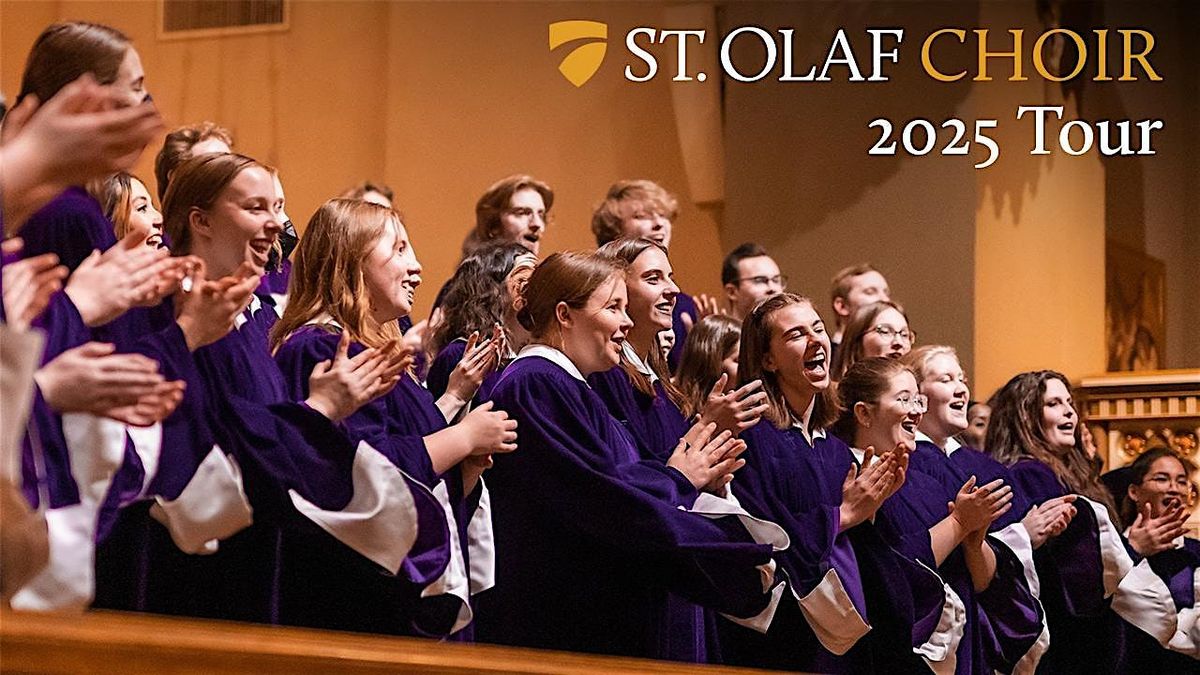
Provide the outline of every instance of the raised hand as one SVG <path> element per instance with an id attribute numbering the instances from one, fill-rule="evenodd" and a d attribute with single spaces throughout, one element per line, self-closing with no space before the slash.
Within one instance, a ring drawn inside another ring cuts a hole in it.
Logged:
<path id="1" fill-rule="evenodd" d="M 478 332 L 473 332 L 467 341 L 466 349 L 463 356 L 450 375 L 446 393 L 451 394 L 461 401 L 469 401 L 474 397 L 485 377 L 494 371 L 499 359 L 498 350 L 501 340 L 498 336 L 499 329 L 495 328 L 491 339 L 481 340 Z"/>
<path id="2" fill-rule="evenodd" d="M 680 441 L 666 464 L 678 470 L 699 490 L 720 491 L 729 483 L 734 472 L 744 466 L 745 461 L 738 457 L 746 448 L 745 443 L 734 439 L 729 431 L 716 432 L 716 425 L 712 423 L 702 424 L 697 422 Z"/>
<path id="3" fill-rule="evenodd" d="M 948 503 L 949 514 L 958 521 L 966 533 L 974 533 L 982 530 L 986 532 L 987 527 L 1010 509 L 1013 496 L 1011 487 L 1005 484 L 1002 479 L 997 479 L 977 488 L 975 476 L 971 476 L 958 492 L 954 500 Z"/>
<path id="4" fill-rule="evenodd" d="M 17 261 L 2 267 L 3 302 L 7 324 L 16 330 L 25 330 L 45 309 L 52 295 L 62 287 L 62 282 L 67 276 L 67 268 L 58 264 L 58 258 L 53 252 Z M 3 241 L 2 250 L 4 255 L 14 255 L 22 250 L 24 244 L 20 238 Z"/>
<path id="5" fill-rule="evenodd" d="M 155 305 L 176 289 L 192 264 L 186 259 L 170 259 L 166 250 L 144 246 L 142 235 L 131 233 L 104 253 L 94 251 L 69 277 L 65 291 L 75 305 L 86 325 L 97 326 L 108 323 L 132 307 Z"/>
<path id="6" fill-rule="evenodd" d="M 96 83 L 92 74 L 85 74 L 63 88 L 47 102 L 40 102 L 35 95 L 28 95 L 7 114 L 3 126 L 5 180 L 4 203 L 6 224 L 15 229 L 38 208 L 68 185 L 85 183 L 132 167 L 143 150 L 163 129 L 162 119 L 152 104 L 113 109 L 109 88 Z"/>
<path id="7" fill-rule="evenodd" d="M 697 313 L 697 319 L 712 315 L 725 314 L 726 312 L 720 308 L 718 300 L 711 296 L 702 293 L 694 297 Z"/>
<path id="8" fill-rule="evenodd" d="M 490 457 L 494 452 L 505 453 L 517 450 L 517 421 L 510 418 L 505 411 L 493 409 L 493 402 L 489 401 L 473 409 L 456 425 L 467 430 L 472 457 L 487 456 L 489 460 L 487 463 L 490 467 Z"/>
<path id="9" fill-rule="evenodd" d="M 728 431 L 735 435 L 757 424 L 769 407 L 767 394 L 762 391 L 762 381 L 755 380 L 733 391 L 725 392 L 729 378 L 723 373 L 710 391 L 700 415 L 700 422 L 714 422 L 718 429 Z"/>
<path id="10" fill-rule="evenodd" d="M 1167 508 L 1164 513 L 1156 518 L 1152 516 L 1152 506 L 1147 502 L 1139 512 L 1129 531 L 1128 539 L 1131 547 L 1143 556 L 1148 557 L 1173 548 L 1173 541 L 1185 533 L 1184 525 L 1189 515 L 1182 504 L 1176 503 Z"/>
<path id="11" fill-rule="evenodd" d="M 246 308 L 259 284 L 259 278 L 247 262 L 233 275 L 209 282 L 205 277 L 205 266 L 199 259 L 193 259 L 189 268 L 190 272 L 184 279 L 175 297 L 176 320 L 182 331 L 190 351 L 213 343 L 221 339 L 233 329 L 236 317 Z"/>
<path id="12" fill-rule="evenodd" d="M 1029 535 L 1033 549 L 1040 548 L 1047 540 L 1060 534 L 1064 531 L 1076 514 L 1076 507 L 1072 504 L 1077 500 L 1077 495 L 1069 494 L 1050 500 L 1030 509 L 1023 519 L 1022 523 Z"/>
<path id="13" fill-rule="evenodd" d="M 886 498 L 894 492 L 893 487 L 898 478 L 898 459 L 894 453 L 888 453 L 875 462 L 875 449 L 869 446 L 864 452 L 864 456 L 861 466 L 851 465 L 843 484 L 840 512 L 840 530 L 845 531 L 873 517 Z"/>
<path id="14" fill-rule="evenodd" d="M 350 337 L 348 332 L 342 331 L 334 358 L 317 364 L 309 378 L 309 397 L 304 402 L 336 423 L 355 413 L 357 409 L 391 390 L 399 380 L 405 358 L 392 355 L 394 344 L 383 349 L 368 348 L 353 357 L 348 356 Z"/>

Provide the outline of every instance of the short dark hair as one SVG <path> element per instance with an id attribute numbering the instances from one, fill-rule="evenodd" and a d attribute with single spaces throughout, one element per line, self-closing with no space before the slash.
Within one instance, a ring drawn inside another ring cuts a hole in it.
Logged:
<path id="1" fill-rule="evenodd" d="M 751 258 L 769 256 L 767 250 L 761 245 L 755 242 L 745 242 L 734 249 L 725 257 L 722 265 L 721 278 L 722 285 L 729 284 L 736 284 L 739 272 L 738 267 L 741 260 Z"/>

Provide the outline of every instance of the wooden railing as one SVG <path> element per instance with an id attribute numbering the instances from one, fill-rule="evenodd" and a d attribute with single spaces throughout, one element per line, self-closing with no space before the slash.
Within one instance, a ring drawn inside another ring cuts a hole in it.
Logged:
<path id="1" fill-rule="evenodd" d="M 1178 455 L 1200 464 L 1200 369 L 1186 370 L 1114 373 L 1081 379 L 1076 393 L 1083 402 L 1083 416 L 1105 462 L 1105 471 L 1127 465 L 1143 452 L 1154 447 L 1169 448 Z M 1200 532 L 1200 509 L 1196 509 L 1189 523 L 1193 533 Z"/>
<path id="2" fill-rule="evenodd" d="M 390 637 L 98 611 L 80 615 L 33 614 L 5 610 L 0 613 L 0 668 L 4 673 L 25 674 L 105 673 L 169 675 L 187 673 L 221 674 L 282 673 L 298 675 L 337 675 L 355 673 L 431 673 L 447 675 L 531 673 L 581 675 L 613 675 L 618 673 L 679 674 L 699 672 L 717 674 L 755 673 L 759 671 L 483 645 L 441 643 L 429 640 Z"/>

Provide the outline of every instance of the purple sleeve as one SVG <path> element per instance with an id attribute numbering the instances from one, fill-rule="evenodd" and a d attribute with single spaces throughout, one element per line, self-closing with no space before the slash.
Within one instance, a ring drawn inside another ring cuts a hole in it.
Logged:
<path id="1" fill-rule="evenodd" d="M 426 384 L 430 392 L 435 399 L 440 398 L 447 390 L 450 376 L 453 370 L 462 359 L 466 348 L 466 343 L 461 340 L 454 340 L 442 348 L 429 366 L 427 373 Z"/>
<path id="2" fill-rule="evenodd" d="M 682 319 L 682 314 L 688 314 L 693 324 L 698 320 L 698 311 L 694 301 L 691 296 L 681 292 L 677 296 L 672 318 L 672 329 L 675 335 L 675 343 L 668 357 L 668 364 L 672 371 L 677 367 L 682 354 L 688 331 Z"/>
<path id="3" fill-rule="evenodd" d="M 437 481 L 422 434 L 397 428 L 396 417 L 389 414 L 389 398 L 394 394 L 389 394 L 363 406 L 341 423 L 341 428 L 354 443 L 365 441 L 379 451 L 395 465 L 432 489 Z M 275 359 L 284 377 L 289 397 L 293 400 L 304 400 L 308 395 L 309 377 L 318 363 L 335 358 L 339 336 L 315 327 L 308 327 L 292 335 L 276 352 Z M 362 352 L 362 346 L 356 343 L 351 345 L 350 355 Z"/>
<path id="4" fill-rule="evenodd" d="M 29 218 L 20 233 L 25 243 L 23 256 L 30 257 L 50 252 L 58 254 L 61 263 L 72 271 L 94 250 L 106 250 L 116 243 L 112 224 L 104 215 L 99 204 L 82 188 L 70 187 Z"/>

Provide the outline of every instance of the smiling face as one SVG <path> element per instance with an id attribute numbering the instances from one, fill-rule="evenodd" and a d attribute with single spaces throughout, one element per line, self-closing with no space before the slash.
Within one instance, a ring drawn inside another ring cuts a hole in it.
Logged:
<path id="1" fill-rule="evenodd" d="M 653 344 L 653 335 L 672 327 L 672 313 L 679 290 L 673 279 L 673 271 L 667 256 L 656 247 L 649 247 L 636 257 L 625 271 L 628 299 L 628 312 L 634 323 L 634 331 L 649 344 Z"/>
<path id="2" fill-rule="evenodd" d="M 585 377 L 593 373 L 608 370 L 618 365 L 624 341 L 633 323 L 626 312 L 628 300 L 626 286 L 623 276 L 614 274 L 592 292 L 584 306 L 576 309 L 560 302 L 556 309 L 556 315 L 562 338 L 562 350 L 575 364 Z"/>
<path id="3" fill-rule="evenodd" d="M 1043 434 L 1056 451 L 1066 451 L 1075 446 L 1075 432 L 1078 420 L 1068 388 L 1061 380 L 1055 378 L 1046 380 L 1042 400 L 1042 415 L 1041 426 Z"/>
<path id="4" fill-rule="evenodd" d="M 1186 504 L 1191 488 L 1186 469 L 1180 460 L 1173 456 L 1163 456 L 1153 462 L 1140 484 L 1128 486 L 1128 496 L 1137 505 L 1137 512 L 1141 512 L 1146 504 L 1151 505 L 1152 517 L 1160 517 L 1170 507 L 1179 504 Z"/>
<path id="5" fill-rule="evenodd" d="M 545 232 L 547 212 L 542 195 L 534 188 L 524 188 L 512 194 L 508 208 L 501 212 L 499 220 L 500 228 L 495 237 L 523 245 L 536 255 L 539 253 L 541 239 Z"/>
<path id="6" fill-rule="evenodd" d="M 770 336 L 770 346 L 764 361 L 764 370 L 775 373 L 785 394 L 791 391 L 809 398 L 818 391 L 828 388 L 830 381 L 828 366 L 830 343 L 823 321 L 809 302 L 791 304 L 773 312 L 769 318 Z"/>
<path id="7" fill-rule="evenodd" d="M 157 248 L 163 244 L 163 218 L 160 212 L 155 209 L 146 186 L 138 178 L 130 178 L 130 203 L 129 226 L 130 230 L 141 233 L 147 245 Z"/>
<path id="8" fill-rule="evenodd" d="M 372 315 L 381 324 L 409 315 L 412 310 L 416 287 L 420 285 L 422 268 L 416 257 L 405 228 L 398 220 L 389 219 L 389 224 L 369 251 L 363 266 L 363 277 L 369 296 Z"/>
<path id="9" fill-rule="evenodd" d="M 857 424 L 856 445 L 861 448 L 872 446 L 878 451 L 885 452 L 899 447 L 910 453 L 916 446 L 916 432 L 923 417 L 919 403 L 919 394 L 916 380 L 911 372 L 901 371 L 891 377 L 885 390 L 878 400 L 870 403 L 860 402 L 855 404 L 855 416 Z"/>
<path id="10" fill-rule="evenodd" d="M 276 199 L 274 180 L 269 172 L 261 167 L 251 166 L 240 172 L 224 189 L 206 213 L 194 208 L 190 216 L 196 239 L 196 253 L 203 256 L 208 266 L 208 276 L 213 279 L 231 274 L 244 262 L 249 262 L 260 276 L 264 273 L 270 251 L 277 238 L 280 228 L 273 209 Z"/>
<path id="11" fill-rule="evenodd" d="M 133 47 L 129 47 L 126 51 L 123 59 L 118 69 L 116 77 L 110 88 L 110 94 L 116 107 L 121 108 L 139 105 L 146 100 L 148 93 L 145 88 L 145 76 L 139 54 Z"/>
<path id="12" fill-rule="evenodd" d="M 966 381 L 966 377 L 957 359 L 949 354 L 936 354 L 925 365 L 925 374 L 920 386 L 921 391 L 928 399 L 928 410 L 923 418 L 919 429 L 941 444 L 950 437 L 963 431 L 968 427 L 967 409 L 970 393 Z"/>
<path id="13" fill-rule="evenodd" d="M 671 242 L 672 226 L 671 220 L 652 205 L 638 200 L 630 200 L 622 203 L 620 207 L 621 219 L 621 236 L 651 239 L 665 248 L 669 248 Z"/>
<path id="14" fill-rule="evenodd" d="M 893 358 L 898 358 L 911 351 L 912 346 L 911 335 L 907 321 L 903 314 L 889 306 L 877 315 L 872 326 L 864 332 L 862 338 L 864 359 L 882 356 Z"/>

